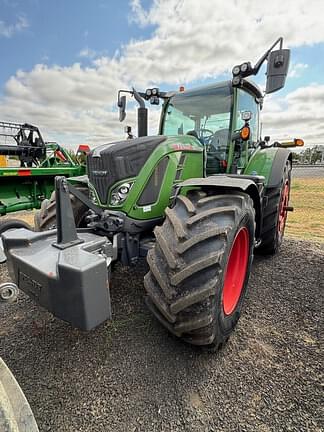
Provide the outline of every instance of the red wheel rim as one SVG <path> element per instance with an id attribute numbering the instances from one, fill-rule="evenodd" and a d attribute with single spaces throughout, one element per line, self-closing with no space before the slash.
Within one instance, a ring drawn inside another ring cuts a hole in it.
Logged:
<path id="1" fill-rule="evenodd" d="M 287 216 L 287 211 L 286 209 L 289 203 L 289 191 L 290 189 L 288 180 L 286 180 L 282 193 L 279 208 L 278 227 L 277 227 L 279 235 L 283 235 L 285 227 Z"/>
<path id="2" fill-rule="evenodd" d="M 230 315 L 235 309 L 240 298 L 246 276 L 249 254 L 249 233 L 246 227 L 242 227 L 236 235 L 228 259 L 224 282 L 223 295 L 223 308 L 225 315 Z"/>

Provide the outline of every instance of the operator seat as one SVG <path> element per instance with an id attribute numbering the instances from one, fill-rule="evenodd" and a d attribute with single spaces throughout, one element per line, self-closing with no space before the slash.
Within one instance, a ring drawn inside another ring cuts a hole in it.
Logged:
<path id="1" fill-rule="evenodd" d="M 213 147 L 216 151 L 226 147 L 227 148 L 228 143 L 229 129 L 225 128 L 227 129 L 221 129 L 215 132 L 209 144 L 212 148 Z"/>
<path id="2" fill-rule="evenodd" d="M 196 130 L 190 130 L 192 131 L 188 131 L 186 134 L 186 135 L 193 136 L 198 139 L 198 141 L 202 144 L 204 144 L 203 140 L 200 138 L 199 138 L 197 133 Z"/>
<path id="3" fill-rule="evenodd" d="M 228 147 L 229 129 L 220 129 L 214 133 L 207 147 L 207 157 L 206 170 L 208 175 L 213 174 L 226 172 L 225 166 L 223 161 L 227 161 L 228 155 Z"/>

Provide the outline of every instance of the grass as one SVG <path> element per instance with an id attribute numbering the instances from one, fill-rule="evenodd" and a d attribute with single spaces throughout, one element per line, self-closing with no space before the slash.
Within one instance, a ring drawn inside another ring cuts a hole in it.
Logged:
<path id="1" fill-rule="evenodd" d="M 292 180 L 292 186 L 290 203 L 294 208 L 294 212 L 289 213 L 286 226 L 286 235 L 302 239 L 324 242 L 324 178 L 296 178 Z"/>

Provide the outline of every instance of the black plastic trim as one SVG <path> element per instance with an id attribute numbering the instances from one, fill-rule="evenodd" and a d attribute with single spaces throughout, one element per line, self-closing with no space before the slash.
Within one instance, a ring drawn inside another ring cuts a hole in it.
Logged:
<path id="1" fill-rule="evenodd" d="M 281 182 L 284 168 L 288 159 L 292 160 L 292 152 L 287 149 L 282 148 L 278 148 L 277 152 L 274 158 L 272 165 L 272 167 L 267 186 L 267 188 L 273 188 L 280 187 Z"/>
<path id="2" fill-rule="evenodd" d="M 143 206 L 155 203 L 158 199 L 163 181 L 168 164 L 170 158 L 166 156 L 162 159 L 159 162 L 156 166 L 147 183 L 137 203 L 139 206 Z"/>

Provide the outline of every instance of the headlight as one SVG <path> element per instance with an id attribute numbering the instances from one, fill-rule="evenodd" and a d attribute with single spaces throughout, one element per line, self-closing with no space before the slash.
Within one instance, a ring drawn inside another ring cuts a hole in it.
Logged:
<path id="1" fill-rule="evenodd" d="M 240 67 L 241 72 L 244 73 L 248 70 L 248 65 L 247 63 L 243 63 Z"/>
<path id="2" fill-rule="evenodd" d="M 94 203 L 94 204 L 98 204 L 98 201 L 94 190 L 92 186 L 90 184 L 89 186 L 89 197 L 90 201 Z"/>
<path id="3" fill-rule="evenodd" d="M 117 187 L 113 190 L 111 195 L 110 204 L 113 206 L 118 206 L 122 204 L 126 199 L 133 184 L 133 182 L 125 182 Z"/>
<path id="4" fill-rule="evenodd" d="M 235 76 L 239 74 L 240 72 L 240 66 L 238 65 L 236 66 L 232 69 L 232 74 Z"/>

